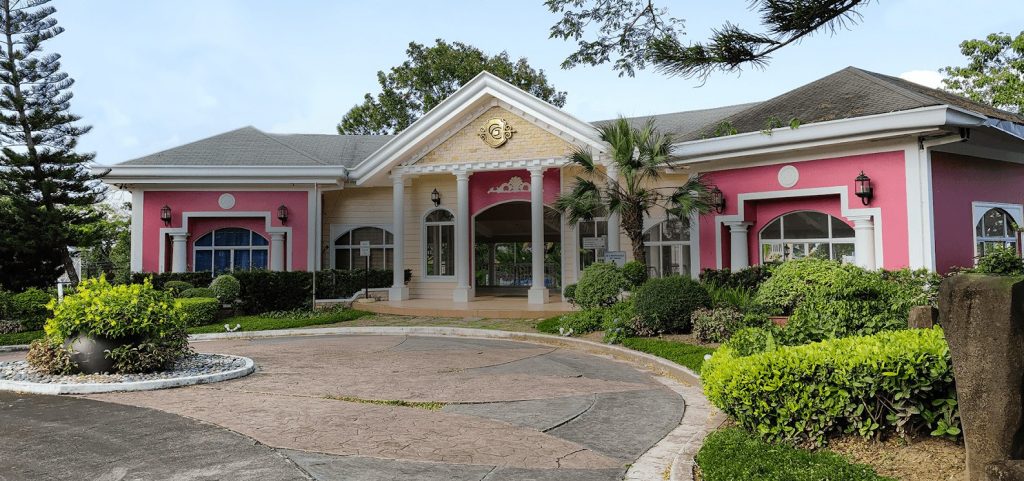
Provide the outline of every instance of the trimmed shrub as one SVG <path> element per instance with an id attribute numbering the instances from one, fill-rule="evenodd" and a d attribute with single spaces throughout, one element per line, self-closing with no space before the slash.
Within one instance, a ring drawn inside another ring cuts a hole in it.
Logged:
<path id="1" fill-rule="evenodd" d="M 53 316 L 46 322 L 45 331 L 48 343 L 62 344 L 70 338 L 80 333 L 117 340 L 136 338 L 141 340 L 111 351 L 108 356 L 114 360 L 114 371 L 124 373 L 147 372 L 168 367 L 177 359 L 190 352 L 186 332 L 174 300 L 168 293 L 154 289 L 147 279 L 143 284 L 121 285 L 110 285 L 103 277 L 81 281 L 74 294 L 65 297 L 62 303 L 51 302 L 49 306 L 53 309 Z M 39 363 L 35 367 L 51 372 L 59 372 L 61 365 Z M 47 349 L 47 343 L 37 343 L 37 349 Z M 38 359 L 53 358 L 39 354 Z"/>
<path id="2" fill-rule="evenodd" d="M 743 289 L 752 292 L 757 290 L 762 283 L 771 277 L 773 268 L 779 264 L 775 263 L 751 266 L 734 272 L 727 268 L 723 269 L 704 269 L 699 276 L 700 283 L 711 284 L 723 287 Z"/>
<path id="3" fill-rule="evenodd" d="M 720 286 L 715 284 L 705 283 L 705 286 L 712 300 L 712 306 L 716 308 L 730 308 L 742 312 L 752 311 L 755 306 L 753 292 L 744 288 L 740 287 Z"/>
<path id="4" fill-rule="evenodd" d="M 571 304 L 575 304 L 575 298 L 576 284 L 570 284 L 565 286 L 563 290 L 563 299 Z"/>
<path id="5" fill-rule="evenodd" d="M 743 314 L 732 308 L 727 307 L 723 308 L 706 309 L 700 308 L 692 313 L 693 333 L 701 342 L 712 343 L 720 343 L 729 339 L 731 335 L 743 326 Z"/>
<path id="6" fill-rule="evenodd" d="M 216 298 L 215 292 L 212 288 L 204 287 L 202 288 L 194 288 L 186 289 L 177 294 L 178 299 L 195 298 Z"/>
<path id="7" fill-rule="evenodd" d="M 12 310 L 12 298 L 13 294 L 0 288 L 0 320 L 9 320 L 13 321 L 10 315 Z"/>
<path id="8" fill-rule="evenodd" d="M 25 291 L 11 296 L 10 313 L 11 320 L 19 321 L 26 330 L 36 330 L 41 329 L 50 313 L 47 306 L 53 298 L 46 292 L 36 288 L 30 288 Z"/>
<path id="9" fill-rule="evenodd" d="M 238 299 L 241 289 L 238 279 L 233 276 L 228 274 L 224 274 L 219 276 L 213 280 L 210 286 L 214 293 L 216 298 L 223 304 L 232 304 Z"/>
<path id="10" fill-rule="evenodd" d="M 781 330 L 775 326 L 767 328 L 757 327 L 751 327 L 743 328 L 733 333 L 729 340 L 721 347 L 728 347 L 734 356 L 743 357 L 775 350 L 779 346 L 778 339 Z"/>
<path id="11" fill-rule="evenodd" d="M 210 297 L 177 298 L 176 307 L 182 320 L 186 326 L 196 326 L 210 324 L 214 322 L 221 305 L 220 301 L 216 298 Z"/>
<path id="12" fill-rule="evenodd" d="M 678 276 L 651 279 L 635 291 L 632 297 L 635 303 L 636 314 L 640 321 L 654 331 L 660 333 L 690 332 L 691 324 L 691 315 L 697 308 L 711 308 L 711 299 L 706 289 L 694 280 Z"/>
<path id="13" fill-rule="evenodd" d="M 620 271 L 632 290 L 644 284 L 648 278 L 648 272 L 646 264 L 634 260 L 625 263 Z"/>
<path id="14" fill-rule="evenodd" d="M 621 344 L 625 339 L 636 335 L 634 323 L 636 317 L 635 310 L 635 302 L 631 299 L 627 299 L 616 304 L 604 311 L 601 328 L 604 332 L 603 341 L 609 344 Z"/>
<path id="15" fill-rule="evenodd" d="M 170 292 L 172 295 L 177 297 L 180 293 L 189 289 L 193 289 L 195 287 L 193 285 L 187 282 L 183 281 L 168 281 L 164 283 L 163 290 Z"/>
<path id="16" fill-rule="evenodd" d="M 145 279 L 149 278 L 154 288 L 162 290 L 165 288 L 165 284 L 170 281 L 177 281 L 186 282 L 195 287 L 208 287 L 213 279 L 212 272 L 185 272 L 183 273 L 162 273 L 158 274 L 152 273 L 133 273 L 131 277 L 131 282 L 135 284 L 141 284 Z"/>
<path id="17" fill-rule="evenodd" d="M 986 274 L 1015 276 L 1024 275 L 1024 261 L 1018 253 L 1015 247 L 997 246 L 986 248 L 986 254 L 978 257 L 976 266 L 974 271 Z"/>
<path id="18" fill-rule="evenodd" d="M 348 298 L 362 289 L 368 284 L 370 288 L 390 287 L 393 282 L 392 270 L 373 270 L 357 269 L 352 271 L 336 270 L 319 271 L 317 275 L 317 299 L 335 299 Z M 412 276 L 406 270 L 406 281 Z"/>
<path id="19" fill-rule="evenodd" d="M 614 264 L 606 263 L 594 263 L 584 269 L 575 290 L 574 297 L 578 305 L 584 309 L 590 309 L 602 307 L 609 307 L 617 302 L 622 292 L 628 288 L 628 284 L 621 272 Z"/>
<path id="20" fill-rule="evenodd" d="M 704 364 L 701 375 L 705 393 L 712 403 L 734 418 L 740 425 L 768 441 L 813 446 L 824 446 L 830 437 L 844 433 L 870 437 L 889 431 L 906 436 L 926 429 L 934 435 L 956 437 L 960 432 L 953 375 L 948 348 L 941 328 L 885 332 L 870 336 L 858 336 L 772 350 L 743 357 L 733 350 L 734 343 L 726 343 Z"/>
<path id="21" fill-rule="evenodd" d="M 312 273 L 304 272 L 236 271 L 235 276 L 240 283 L 239 308 L 246 313 L 253 314 L 274 311 L 286 311 L 310 307 L 312 294 Z"/>

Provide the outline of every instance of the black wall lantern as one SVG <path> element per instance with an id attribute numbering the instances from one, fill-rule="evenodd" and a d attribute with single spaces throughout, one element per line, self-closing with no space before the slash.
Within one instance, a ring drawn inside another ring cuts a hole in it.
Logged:
<path id="1" fill-rule="evenodd" d="M 712 207 L 720 214 L 724 212 L 726 206 L 726 202 L 725 197 L 722 191 L 715 185 L 709 193 L 709 202 Z"/>
<path id="2" fill-rule="evenodd" d="M 164 205 L 160 211 L 160 219 L 164 222 L 165 226 L 169 226 L 171 222 L 171 209 L 168 205 Z"/>
<path id="3" fill-rule="evenodd" d="M 288 210 L 286 206 L 282 204 L 278 207 L 277 212 L 277 216 L 279 220 L 280 220 L 282 224 L 286 223 L 288 218 Z"/>
<path id="4" fill-rule="evenodd" d="M 441 202 L 441 195 L 436 188 L 432 191 L 431 195 L 431 199 L 436 208 L 439 206 Z"/>
<path id="5" fill-rule="evenodd" d="M 855 195 L 861 198 L 863 205 L 868 205 L 873 196 L 873 189 L 870 178 L 861 171 L 855 180 Z"/>

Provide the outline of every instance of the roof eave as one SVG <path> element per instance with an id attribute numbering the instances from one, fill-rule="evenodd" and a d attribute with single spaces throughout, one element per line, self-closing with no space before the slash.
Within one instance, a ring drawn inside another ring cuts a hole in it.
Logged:
<path id="1" fill-rule="evenodd" d="M 102 181 L 108 184 L 166 184 L 170 183 L 195 184 L 293 184 L 297 183 L 342 184 L 347 180 L 348 176 L 345 168 L 337 166 L 245 166 L 143 165 L 96 165 L 91 168 L 91 174 L 101 176 Z"/>

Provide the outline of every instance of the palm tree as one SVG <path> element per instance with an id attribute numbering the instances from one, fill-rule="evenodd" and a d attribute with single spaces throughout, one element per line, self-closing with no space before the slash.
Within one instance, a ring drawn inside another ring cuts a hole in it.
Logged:
<path id="1" fill-rule="evenodd" d="M 617 167 L 619 178 L 614 179 L 607 176 L 606 170 L 598 170 L 599 165 L 590 150 L 578 149 L 569 156 L 569 160 L 582 169 L 582 176 L 577 176 L 571 191 L 559 196 L 553 206 L 568 218 L 569 222 L 574 224 L 582 220 L 590 220 L 605 213 L 619 213 L 622 230 L 631 241 L 635 260 L 644 262 L 643 229 L 644 218 L 654 209 L 663 208 L 670 214 L 676 216 L 687 229 L 692 215 L 708 213 L 713 207 L 710 202 L 710 186 L 700 174 L 690 175 L 682 185 L 658 188 L 654 185 L 667 167 L 672 148 L 672 135 L 659 132 L 650 120 L 641 128 L 632 127 L 626 119 L 620 119 L 598 127 L 601 139 L 610 146 L 610 162 Z"/>

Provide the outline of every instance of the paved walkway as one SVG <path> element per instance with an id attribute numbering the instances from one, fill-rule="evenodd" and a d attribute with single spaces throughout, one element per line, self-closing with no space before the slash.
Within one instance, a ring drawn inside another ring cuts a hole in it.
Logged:
<path id="1" fill-rule="evenodd" d="M 268 470 L 290 467 L 281 454 L 297 466 L 293 472 L 320 480 L 537 480 L 621 480 L 628 466 L 680 425 L 685 405 L 681 396 L 656 380 L 626 364 L 570 350 L 509 341 L 403 336 L 316 336 L 196 342 L 199 351 L 244 355 L 253 358 L 261 368 L 248 378 L 216 384 L 152 392 L 93 395 L 86 398 L 45 398 L 78 409 L 134 413 L 159 411 L 157 427 L 147 451 L 177 452 L 184 445 L 191 447 L 192 431 L 206 429 L 235 439 L 222 441 L 227 452 L 234 448 L 248 453 L 225 455 L 222 468 L 249 455 L 258 469 L 247 473 L 245 479 L 292 479 Z M 34 415 L 19 414 L 25 425 L 19 436 L 51 433 L 48 409 Z M 123 469 L 125 473 L 137 473 L 127 460 L 135 460 L 133 445 L 126 441 L 112 450 L 124 450 L 122 459 L 95 469 Z M 215 475 L 164 477 L 153 473 L 109 479 L 232 479 Z M 400 400 L 415 403 L 441 403 L 416 407 L 390 406 L 363 401 Z M 48 456 L 51 452 L 42 444 L 26 447 L 20 456 Z M 8 460 L 9 435 L 6 428 L 0 435 L 0 459 Z M 180 456 L 181 468 L 196 472 L 189 456 Z M 111 422 L 114 435 L 131 431 L 117 422 Z M 0 423 L 6 427 L 12 411 L 0 410 Z M 91 429 L 104 426 L 102 414 L 91 419 Z M 138 424 L 145 424 L 143 414 L 134 414 Z M 207 450 L 207 457 L 216 457 L 218 452 Z M 64 420 L 73 426 L 76 415 Z"/>

